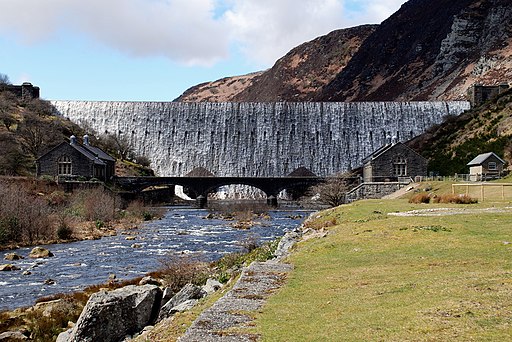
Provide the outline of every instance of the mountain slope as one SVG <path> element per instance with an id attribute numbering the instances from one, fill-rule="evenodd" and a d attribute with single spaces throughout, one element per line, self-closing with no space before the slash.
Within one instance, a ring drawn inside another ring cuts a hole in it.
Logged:
<path id="1" fill-rule="evenodd" d="M 276 62 L 272 68 L 266 71 L 241 76 L 225 78 L 217 81 L 204 83 L 188 89 L 174 101 L 191 102 L 209 101 L 214 102 L 252 102 L 299 101 L 309 101 L 322 87 L 330 82 L 343 69 L 365 39 L 376 29 L 377 25 L 365 25 L 352 28 L 337 30 L 296 47 Z"/>
<path id="2" fill-rule="evenodd" d="M 429 100 L 463 99 L 467 88 L 475 82 L 490 84 L 494 84 L 510 80 L 512 76 L 512 7 L 509 0 L 411 0 L 382 24 L 363 44 L 348 64 L 314 99 L 322 101 Z"/>
<path id="3" fill-rule="evenodd" d="M 480 153 L 494 152 L 508 162 L 509 168 L 512 163 L 512 89 L 459 116 L 448 118 L 444 123 L 434 126 L 427 132 L 409 141 L 408 145 L 416 150 L 421 151 L 422 155 L 429 159 L 429 170 L 437 172 L 442 175 L 467 174 L 469 170 L 466 164 Z"/>

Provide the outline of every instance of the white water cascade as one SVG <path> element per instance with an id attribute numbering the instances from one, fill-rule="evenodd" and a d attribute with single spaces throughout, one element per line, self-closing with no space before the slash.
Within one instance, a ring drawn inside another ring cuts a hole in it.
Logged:
<path id="1" fill-rule="evenodd" d="M 197 167 L 203 167 L 218 176 L 285 176 L 297 168 L 305 167 L 321 177 L 361 166 L 363 158 L 395 137 L 400 141 L 405 141 L 422 133 L 434 124 L 441 123 L 445 116 L 458 115 L 469 108 L 469 102 L 371 102 L 349 103 L 206 103 L 51 101 L 60 115 L 78 124 L 84 124 L 100 133 L 112 133 L 126 137 L 133 142 L 136 152 L 149 158 L 152 162 L 151 167 L 161 176 L 183 176 Z"/>

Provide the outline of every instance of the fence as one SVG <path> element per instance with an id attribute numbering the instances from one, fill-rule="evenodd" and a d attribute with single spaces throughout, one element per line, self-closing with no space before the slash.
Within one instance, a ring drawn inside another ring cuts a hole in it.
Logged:
<path id="1" fill-rule="evenodd" d="M 452 184 L 452 194 L 465 194 L 472 197 L 477 198 L 481 201 L 490 200 L 512 200 L 512 183 L 465 183 L 461 184 Z M 456 191 L 456 189 L 461 189 L 463 190 Z"/>

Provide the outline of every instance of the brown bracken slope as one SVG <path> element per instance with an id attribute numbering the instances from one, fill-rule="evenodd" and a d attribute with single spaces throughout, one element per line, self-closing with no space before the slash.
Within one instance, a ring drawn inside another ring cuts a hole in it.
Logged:
<path id="1" fill-rule="evenodd" d="M 512 8 L 510 0 L 411 0 L 382 24 L 363 44 L 348 64 L 331 83 L 322 89 L 314 99 L 322 101 L 431 100 L 464 99 L 468 87 L 473 83 L 494 84 L 511 81 L 512 75 Z"/>
<path id="2" fill-rule="evenodd" d="M 456 100 L 465 99 L 467 89 L 474 83 L 492 85 L 512 81 L 512 6 L 509 0 L 409 0 L 394 14 L 380 25 L 370 25 L 338 30 L 296 47 L 280 60 L 269 70 L 242 76 L 228 78 L 199 85 L 186 91 L 177 101 L 260 101 L 400 101 L 423 100 Z"/>
<path id="3" fill-rule="evenodd" d="M 223 79 L 198 85 L 187 90 L 174 101 L 191 102 L 207 101 L 216 102 L 249 102 L 308 101 L 324 86 L 330 82 L 343 69 L 365 39 L 376 29 L 377 25 L 365 25 L 347 29 L 337 30 L 292 49 L 289 53 L 277 61 L 271 69 L 261 72 L 240 76 L 223 78 Z"/>

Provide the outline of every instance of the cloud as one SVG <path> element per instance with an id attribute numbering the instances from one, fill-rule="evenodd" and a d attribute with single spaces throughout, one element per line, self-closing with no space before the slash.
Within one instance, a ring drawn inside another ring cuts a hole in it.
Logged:
<path id="1" fill-rule="evenodd" d="M 265 67 L 269 66 L 295 46 L 339 28 L 361 24 L 381 22 L 397 9 L 406 0 L 193 0 L 15 0 L 2 0 L 0 15 L 0 34 L 10 32 L 27 44 L 43 42 L 57 37 L 64 32 L 68 35 L 85 36 L 106 46 L 136 57 L 160 56 L 189 65 L 211 65 L 228 58 L 230 49 L 240 50 L 248 60 Z"/>
<path id="2" fill-rule="evenodd" d="M 278 58 L 282 56 L 293 47 L 338 28 L 342 27 L 343 3 L 339 0 L 303 0 L 299 2 L 295 0 L 237 0 L 233 2 L 232 8 L 225 13 L 224 18 L 232 29 L 232 38 L 242 46 L 242 51 L 251 59 L 266 65 L 273 63 Z"/>
<path id="3" fill-rule="evenodd" d="M 0 31 L 14 31 L 25 43 L 29 44 L 52 38 L 61 31 L 71 31 L 89 36 L 106 45 L 132 55 L 141 57 L 152 56 L 164 56 L 183 63 L 209 65 L 227 57 L 229 49 L 229 37 L 226 25 L 220 21 L 214 19 L 214 0 L 52 0 L 26 0 L 22 1 L 4 1 L 0 15 Z"/>

